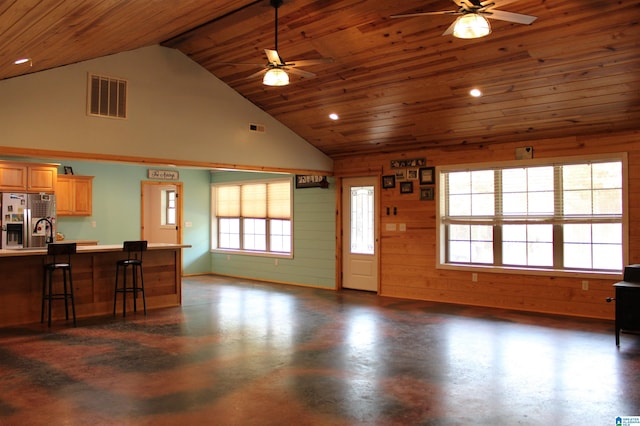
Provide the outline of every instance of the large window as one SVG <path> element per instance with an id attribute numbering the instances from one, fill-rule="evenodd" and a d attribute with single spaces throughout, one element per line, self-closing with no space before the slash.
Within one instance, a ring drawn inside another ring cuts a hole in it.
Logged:
<path id="1" fill-rule="evenodd" d="M 619 273 L 623 269 L 624 254 L 623 158 L 619 156 L 615 158 L 590 160 L 519 163 L 511 163 L 503 166 L 469 168 L 449 167 L 440 169 L 439 223 L 440 263 L 450 265 L 488 266 L 510 268 Z"/>
<path id="2" fill-rule="evenodd" d="M 215 185 L 212 188 L 212 194 L 214 215 L 213 232 L 213 249 L 221 250 L 242 251 L 249 253 L 269 253 L 285 255 L 291 255 L 292 239 L 292 188 L 291 179 Z"/>

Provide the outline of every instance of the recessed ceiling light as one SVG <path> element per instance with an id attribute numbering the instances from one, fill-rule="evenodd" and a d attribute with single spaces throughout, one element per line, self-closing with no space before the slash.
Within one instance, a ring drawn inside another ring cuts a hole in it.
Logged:
<path id="1" fill-rule="evenodd" d="M 21 58 L 14 61 L 14 64 L 18 65 L 23 64 L 30 61 L 30 58 Z"/>
<path id="2" fill-rule="evenodd" d="M 482 92 L 479 89 L 475 88 L 471 90 L 470 90 L 469 94 L 474 97 L 478 97 L 482 96 Z"/>
<path id="3" fill-rule="evenodd" d="M 329 118 L 333 120 L 338 120 L 339 118 L 338 114 L 334 113 L 330 113 L 332 114 L 329 114 Z"/>

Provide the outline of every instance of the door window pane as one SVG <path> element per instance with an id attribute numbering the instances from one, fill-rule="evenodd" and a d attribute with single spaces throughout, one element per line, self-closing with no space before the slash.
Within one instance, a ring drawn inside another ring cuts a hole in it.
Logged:
<path id="1" fill-rule="evenodd" d="M 374 219 L 374 186 L 360 186 L 358 187 L 351 187 L 351 228 L 350 233 L 351 253 L 358 254 L 374 254 L 374 242 L 375 238 Z"/>

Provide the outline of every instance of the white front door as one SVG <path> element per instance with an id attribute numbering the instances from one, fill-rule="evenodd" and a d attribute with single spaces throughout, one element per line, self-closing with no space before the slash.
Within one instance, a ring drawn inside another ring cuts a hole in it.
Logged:
<path id="1" fill-rule="evenodd" d="M 182 183 L 171 183 L 144 181 L 142 183 L 142 239 L 146 240 L 151 243 L 181 243 L 180 223 L 181 211 L 180 195 L 182 186 Z"/>
<path id="2" fill-rule="evenodd" d="M 344 178 L 342 185 L 343 237 L 342 262 L 343 266 L 342 287 L 352 289 L 371 291 L 378 291 L 378 181 L 378 177 L 363 177 L 359 178 Z"/>

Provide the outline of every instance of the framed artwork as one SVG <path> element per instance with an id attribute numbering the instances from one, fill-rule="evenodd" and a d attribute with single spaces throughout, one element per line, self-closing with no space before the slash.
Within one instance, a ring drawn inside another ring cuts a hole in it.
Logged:
<path id="1" fill-rule="evenodd" d="M 395 172 L 395 176 L 396 180 L 404 180 L 405 178 L 405 170 L 403 169 L 401 170 L 396 170 Z"/>
<path id="2" fill-rule="evenodd" d="M 413 193 L 413 182 L 411 181 L 400 182 L 400 193 Z"/>
<path id="3" fill-rule="evenodd" d="M 420 200 L 433 200 L 434 198 L 434 188 L 432 187 L 427 187 L 425 188 L 420 188 Z"/>
<path id="4" fill-rule="evenodd" d="M 395 186 L 395 175 L 384 175 L 386 176 L 382 176 L 382 187 L 386 189 L 387 188 L 394 188 Z"/>
<path id="5" fill-rule="evenodd" d="M 71 166 L 64 166 L 64 174 L 72 175 L 74 174 L 73 170 Z"/>
<path id="6" fill-rule="evenodd" d="M 391 168 L 399 168 L 418 167 L 426 165 L 426 158 L 415 158 L 413 159 L 405 159 L 391 160 L 390 164 Z"/>
<path id="7" fill-rule="evenodd" d="M 419 169 L 419 181 L 421 185 L 426 184 L 434 184 L 435 182 L 435 167 L 424 167 Z"/>
<path id="8" fill-rule="evenodd" d="M 406 171 L 406 176 L 408 180 L 417 180 L 418 178 L 418 169 L 410 169 Z"/>

